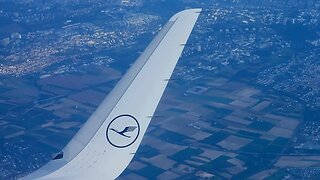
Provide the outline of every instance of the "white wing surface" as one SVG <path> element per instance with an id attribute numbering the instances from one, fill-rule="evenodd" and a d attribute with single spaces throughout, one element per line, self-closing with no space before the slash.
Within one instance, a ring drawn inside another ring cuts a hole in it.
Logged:
<path id="1" fill-rule="evenodd" d="M 47 164 L 38 170 L 22 179 L 91 179 L 98 180 L 115 179 L 121 174 L 130 162 L 137 150 L 140 144 L 168 82 L 190 34 L 202 9 L 190 9 L 175 14 L 163 28 L 124 76 L 78 132 L 61 152 L 52 160 Z"/>

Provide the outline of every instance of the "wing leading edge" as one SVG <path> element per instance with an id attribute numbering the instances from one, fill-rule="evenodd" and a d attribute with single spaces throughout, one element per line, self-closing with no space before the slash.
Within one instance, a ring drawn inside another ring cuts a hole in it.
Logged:
<path id="1" fill-rule="evenodd" d="M 174 15 L 158 34 L 114 88 L 78 132 L 65 147 L 60 154 L 47 164 L 38 170 L 21 179 L 115 179 L 120 175 L 130 162 L 138 148 L 159 102 L 180 56 L 199 15 L 201 9 L 188 9 L 180 12 Z"/>

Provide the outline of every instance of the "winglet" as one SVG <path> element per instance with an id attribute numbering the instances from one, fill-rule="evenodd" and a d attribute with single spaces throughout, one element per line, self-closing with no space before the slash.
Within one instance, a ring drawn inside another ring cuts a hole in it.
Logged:
<path id="1" fill-rule="evenodd" d="M 115 179 L 120 175 L 130 162 L 137 150 L 140 144 L 153 115 L 164 91 L 168 82 L 163 80 L 170 78 L 184 47 L 180 45 L 186 43 L 199 15 L 200 9 L 189 9 L 175 14 L 163 28 L 140 56 L 134 64 L 100 105 L 83 126 L 62 151 L 62 156 L 53 160 L 38 170 L 22 179 Z"/>

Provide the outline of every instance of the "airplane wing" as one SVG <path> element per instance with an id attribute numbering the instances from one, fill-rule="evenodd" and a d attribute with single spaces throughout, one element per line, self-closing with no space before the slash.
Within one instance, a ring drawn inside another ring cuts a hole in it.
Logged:
<path id="1" fill-rule="evenodd" d="M 137 60 L 100 105 L 83 126 L 59 154 L 43 167 L 27 176 L 21 179 L 104 179 L 115 179 L 121 174 L 130 162 L 138 148 L 164 91 L 191 32 L 202 9 L 188 9 L 180 12 L 174 15 L 162 29 Z"/>

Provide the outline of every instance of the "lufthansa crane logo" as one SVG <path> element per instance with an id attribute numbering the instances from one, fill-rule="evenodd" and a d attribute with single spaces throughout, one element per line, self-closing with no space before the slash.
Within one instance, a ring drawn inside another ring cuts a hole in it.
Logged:
<path id="1" fill-rule="evenodd" d="M 136 118 L 131 115 L 123 114 L 125 115 L 122 115 L 118 116 L 111 121 L 108 126 L 106 132 L 106 136 L 109 143 L 113 146 L 119 148 L 123 148 L 127 147 L 131 145 L 135 142 L 139 135 L 140 131 L 140 126 Z"/>

